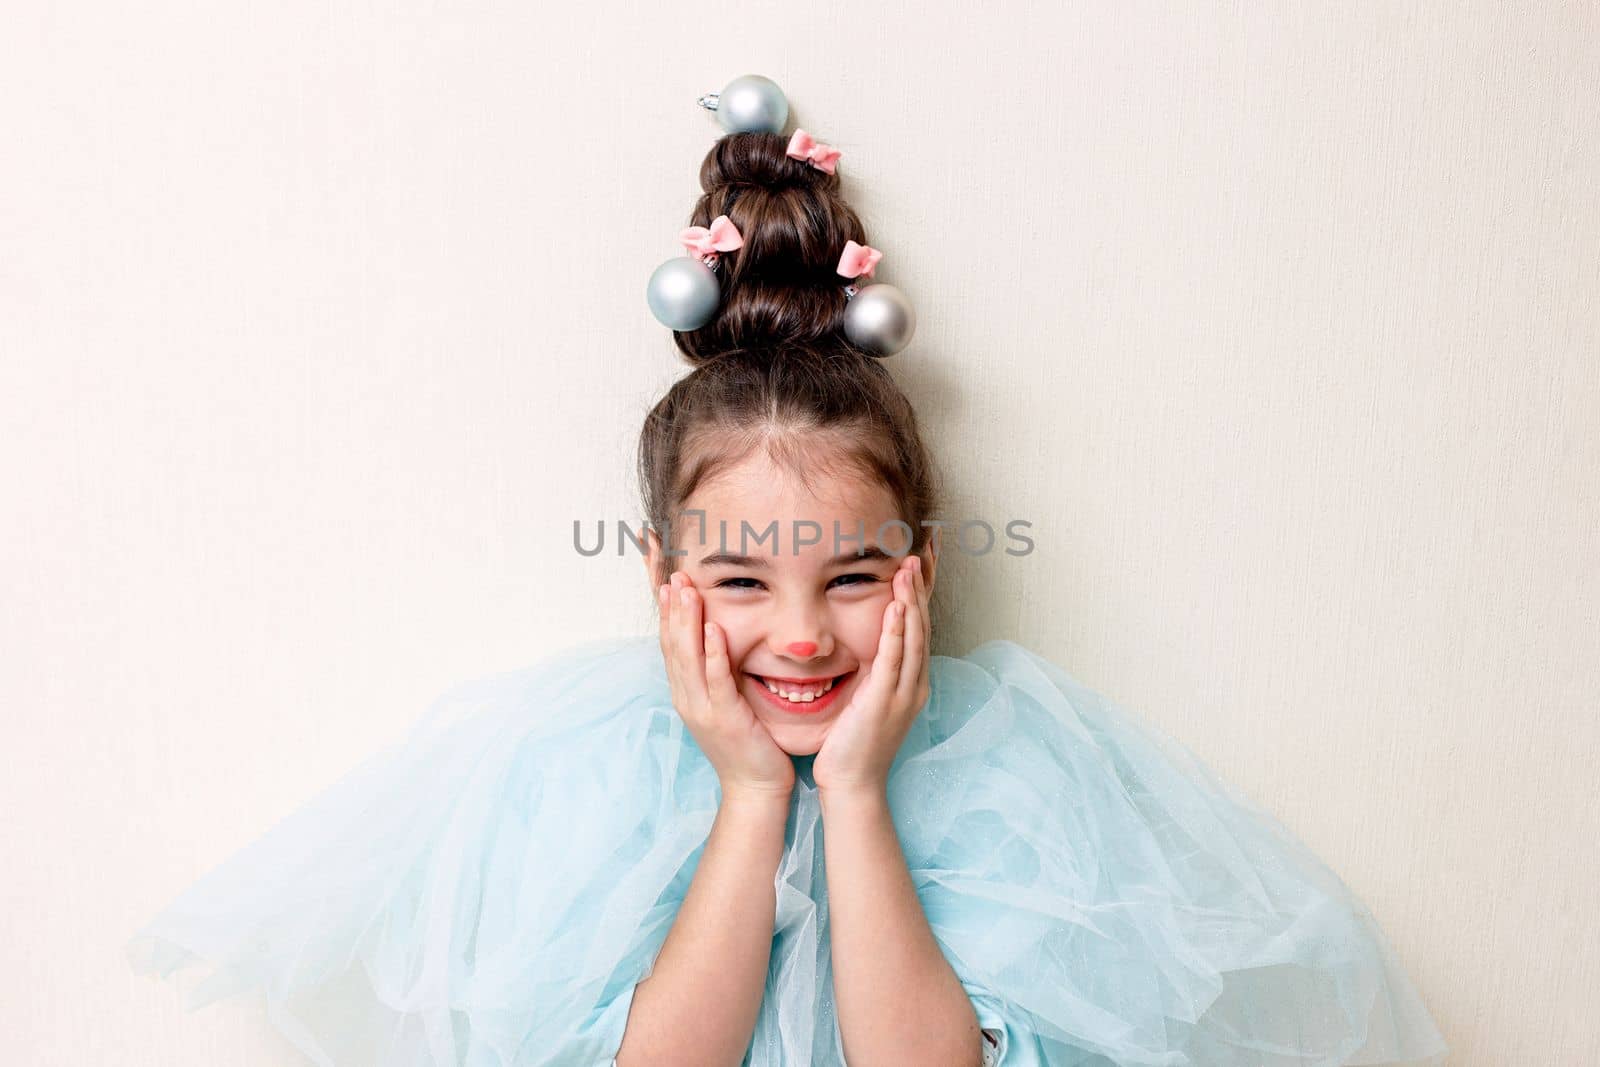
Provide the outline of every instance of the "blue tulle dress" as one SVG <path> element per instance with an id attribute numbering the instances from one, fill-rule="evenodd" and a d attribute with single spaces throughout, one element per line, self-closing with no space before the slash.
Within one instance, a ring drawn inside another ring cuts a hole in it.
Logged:
<path id="1" fill-rule="evenodd" d="M 262 992 L 274 1023 L 315 1063 L 340 1067 L 606 1067 L 620 1046 L 635 985 L 648 975 L 689 886 L 719 804 L 718 776 L 674 711 L 656 636 L 581 643 L 526 668 L 457 685 L 436 699 L 403 742 L 380 752 L 187 890 L 134 936 L 127 949 L 135 970 L 177 978 L 190 1008 L 233 993 Z M 964 656 L 931 658 L 931 695 L 895 760 L 887 790 L 903 853 L 930 926 L 1007 1067 L 1090 1065 L 1292 1067 L 1441 1062 L 1447 1046 L 1373 915 L 1328 867 L 1267 813 L 1215 776 L 1186 749 L 1023 646 L 993 639 Z M 844 1064 L 833 1004 L 822 820 L 809 757 L 800 757 L 776 888 L 774 936 L 764 998 L 746 1062 L 753 1067 Z"/>

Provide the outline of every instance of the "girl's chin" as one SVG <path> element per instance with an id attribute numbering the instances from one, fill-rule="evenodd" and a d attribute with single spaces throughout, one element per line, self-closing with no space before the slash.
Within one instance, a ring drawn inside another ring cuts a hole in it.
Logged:
<path id="1" fill-rule="evenodd" d="M 813 755 L 820 751 L 827 732 L 828 723 L 790 725 L 765 722 L 777 746 L 791 756 L 802 756 Z"/>
<path id="2" fill-rule="evenodd" d="M 785 733 L 780 729 L 772 729 L 773 741 L 778 742 L 778 747 L 791 755 L 815 755 L 822 750 L 822 738 L 827 736 L 827 726 L 814 727 L 805 731 L 791 731 L 795 734 L 802 733 L 810 734 L 810 736 L 780 736 Z"/>

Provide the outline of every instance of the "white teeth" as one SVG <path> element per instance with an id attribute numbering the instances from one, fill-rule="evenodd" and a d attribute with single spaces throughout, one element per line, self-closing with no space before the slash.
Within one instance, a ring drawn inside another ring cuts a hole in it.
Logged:
<path id="1" fill-rule="evenodd" d="M 765 678 L 761 679 L 769 690 L 792 702 L 811 702 L 829 691 L 835 682 L 832 678 L 816 689 L 796 689 L 786 690 L 782 689 L 775 683 Z"/>

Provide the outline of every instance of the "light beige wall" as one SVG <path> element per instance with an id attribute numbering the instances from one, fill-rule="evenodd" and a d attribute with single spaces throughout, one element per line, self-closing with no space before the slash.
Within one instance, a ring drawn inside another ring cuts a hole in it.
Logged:
<path id="1" fill-rule="evenodd" d="M 448 681 L 524 663 L 555 643 L 651 626 L 637 560 L 579 561 L 569 545 L 572 518 L 634 517 L 629 449 L 643 411 L 682 367 L 642 299 L 645 278 L 675 247 L 715 125 L 693 100 L 746 71 L 777 78 L 806 128 L 843 149 L 841 172 L 884 264 L 921 310 L 917 345 L 892 366 L 921 409 L 962 515 L 1034 523 L 1033 556 L 954 559 L 941 575 L 943 652 L 996 635 L 1024 641 L 1180 738 L 1304 837 L 1376 911 L 1465 1065 L 1600 1063 L 1590 1009 L 1600 964 L 1594 915 L 1600 523 L 1599 17 L 1593 4 L 1092 5 L 377 5 L 24 4 L 0 35 L 0 450 L 4 861 L 0 988 L 7 1059 L 31 1064 L 262 1065 L 295 1061 L 243 1005 L 184 1016 L 171 989 L 126 972 L 121 938 L 187 883 L 404 728 Z"/>

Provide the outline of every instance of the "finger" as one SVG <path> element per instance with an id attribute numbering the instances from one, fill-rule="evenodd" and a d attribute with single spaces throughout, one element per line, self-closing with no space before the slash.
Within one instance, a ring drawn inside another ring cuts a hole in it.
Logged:
<path id="1" fill-rule="evenodd" d="M 738 696 L 737 686 L 731 672 L 731 666 L 724 635 L 716 623 L 708 622 L 704 624 L 707 686 L 712 705 L 719 710 L 731 709 L 737 704 Z"/>
<path id="2" fill-rule="evenodd" d="M 678 674 L 674 641 L 672 634 L 672 599 L 671 595 L 674 588 L 671 583 L 663 583 L 658 589 L 658 634 L 660 646 L 670 685 L 676 691 Z"/>
<path id="3" fill-rule="evenodd" d="M 926 578 L 921 557 L 917 557 L 917 562 L 913 571 L 913 575 L 917 598 L 920 607 L 924 633 L 925 638 L 931 647 L 931 591 Z"/>
<path id="4" fill-rule="evenodd" d="M 915 698 L 921 679 L 926 636 L 922 620 L 921 602 L 915 591 L 915 571 L 910 570 L 899 577 L 905 588 L 906 598 L 903 602 L 904 622 L 903 632 L 904 666 L 899 675 L 896 688 L 896 706 L 903 708 L 916 706 Z"/>
<path id="5" fill-rule="evenodd" d="M 678 681 L 682 673 L 680 663 L 679 642 L 677 633 L 681 611 L 677 609 L 677 593 L 680 583 L 679 577 L 675 574 L 670 576 L 664 587 L 665 591 L 662 610 L 662 636 L 664 651 L 667 660 L 669 675 L 673 684 L 675 696 L 681 696 L 681 688 Z"/>
<path id="6" fill-rule="evenodd" d="M 897 596 L 886 608 L 879 644 L 867 682 L 867 686 L 877 700 L 878 706 L 885 706 L 896 690 L 903 656 L 904 610 L 903 602 Z"/>
<path id="7" fill-rule="evenodd" d="M 931 637 L 931 591 L 923 572 L 922 560 L 919 556 L 914 573 L 914 577 L 918 595 L 923 635 L 922 658 L 919 672 L 919 685 L 924 685 L 928 682 L 932 644 Z"/>
<path id="8" fill-rule="evenodd" d="M 664 657 L 669 656 L 668 643 L 668 620 L 670 612 L 668 592 L 671 588 L 664 582 L 657 588 L 658 618 L 658 639 Z"/>
<path id="9" fill-rule="evenodd" d="M 706 687 L 704 635 L 697 592 L 685 584 L 678 588 L 674 605 L 674 635 L 681 671 L 680 682 L 688 699 L 699 708 L 705 707 L 709 699 Z"/>

